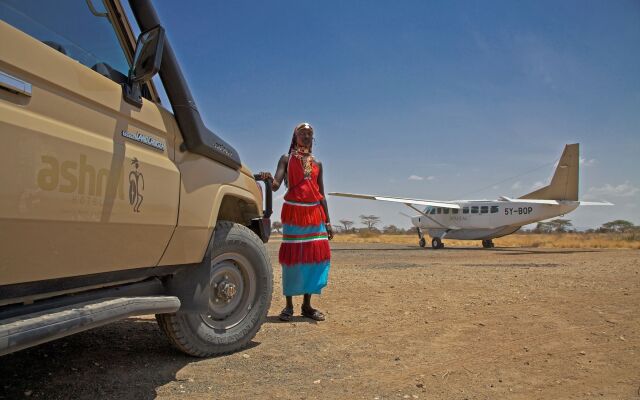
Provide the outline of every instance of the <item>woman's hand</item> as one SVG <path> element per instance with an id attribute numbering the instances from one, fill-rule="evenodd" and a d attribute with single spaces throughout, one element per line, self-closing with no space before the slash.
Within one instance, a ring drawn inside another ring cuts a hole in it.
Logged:
<path id="1" fill-rule="evenodd" d="M 273 178 L 270 172 L 259 172 L 258 175 L 260 175 L 260 179 L 263 180 L 273 180 Z"/>
<path id="2" fill-rule="evenodd" d="M 325 225 L 327 232 L 329 241 L 330 240 L 332 240 L 334 236 L 333 230 L 331 225 L 330 223 L 326 223 Z"/>

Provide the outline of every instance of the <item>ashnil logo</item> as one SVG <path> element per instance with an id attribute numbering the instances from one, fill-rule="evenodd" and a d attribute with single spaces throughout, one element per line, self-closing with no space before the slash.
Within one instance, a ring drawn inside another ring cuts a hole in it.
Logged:
<path id="1" fill-rule="evenodd" d="M 49 191 L 58 191 L 62 193 L 74 194 L 101 198 L 107 196 L 108 188 L 115 186 L 116 194 L 118 198 L 124 200 L 123 185 L 124 178 L 120 170 L 112 171 L 108 169 L 99 167 L 89 162 L 87 155 L 80 153 L 78 161 L 66 160 L 59 161 L 56 157 L 44 155 L 40 157 L 43 164 L 37 175 L 37 184 L 42 190 Z"/>
<path id="2" fill-rule="evenodd" d="M 144 178 L 143 174 L 139 170 L 139 162 L 137 158 L 133 158 L 131 164 L 135 167 L 129 174 L 129 199 L 130 203 L 133 207 L 133 212 L 140 212 L 140 207 L 143 201 L 144 197 L 141 192 L 144 190 Z"/>
<path id="3" fill-rule="evenodd" d="M 164 151 L 165 149 L 165 143 L 150 136 L 135 132 L 131 132 L 124 130 L 121 133 L 123 137 L 130 139 L 149 146 L 159 150 Z"/>

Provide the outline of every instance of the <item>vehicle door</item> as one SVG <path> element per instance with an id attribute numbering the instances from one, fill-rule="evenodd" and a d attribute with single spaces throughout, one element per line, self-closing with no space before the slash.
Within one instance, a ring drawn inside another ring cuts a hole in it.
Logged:
<path id="1" fill-rule="evenodd" d="M 179 173 L 173 161 L 176 126 L 172 113 L 145 98 L 140 108 L 123 101 L 121 82 L 125 80 L 130 67 L 131 51 L 126 49 L 124 34 L 117 30 L 110 7 L 96 0 L 67 2 L 47 1 L 0 0 L 0 132 L 2 139 L 2 156 L 0 160 L 0 285 L 153 266 L 159 261 L 176 225 L 179 199 Z"/>

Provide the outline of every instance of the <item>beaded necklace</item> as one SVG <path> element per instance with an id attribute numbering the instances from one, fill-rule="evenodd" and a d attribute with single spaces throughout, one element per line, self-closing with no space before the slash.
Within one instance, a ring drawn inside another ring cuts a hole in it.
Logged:
<path id="1" fill-rule="evenodd" d="M 294 157 L 300 160 L 303 166 L 304 174 L 305 179 L 311 179 L 312 168 L 314 159 L 313 155 L 308 148 L 300 147 L 296 146 L 296 147 L 292 153 Z"/>

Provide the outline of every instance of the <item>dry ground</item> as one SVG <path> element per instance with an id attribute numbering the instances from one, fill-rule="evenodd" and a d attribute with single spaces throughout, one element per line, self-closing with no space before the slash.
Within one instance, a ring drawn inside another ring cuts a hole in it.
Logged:
<path id="1" fill-rule="evenodd" d="M 0 396 L 7 398 L 28 398 L 207 399 L 283 398 L 446 399 L 635 399 L 640 398 L 640 252 L 636 250 L 611 250 L 508 248 L 486 250 L 474 248 L 449 248 L 439 251 L 419 249 L 415 245 L 389 244 L 334 243 L 330 284 L 315 304 L 328 314 L 328 321 L 316 324 L 298 317 L 291 323 L 279 323 L 275 316 L 284 304 L 279 293 L 280 272 L 277 263 L 277 242 L 268 246 L 274 263 L 275 292 L 269 318 L 248 349 L 232 355 L 204 360 L 187 357 L 171 349 L 151 318 L 133 318 L 0 358 Z"/>

